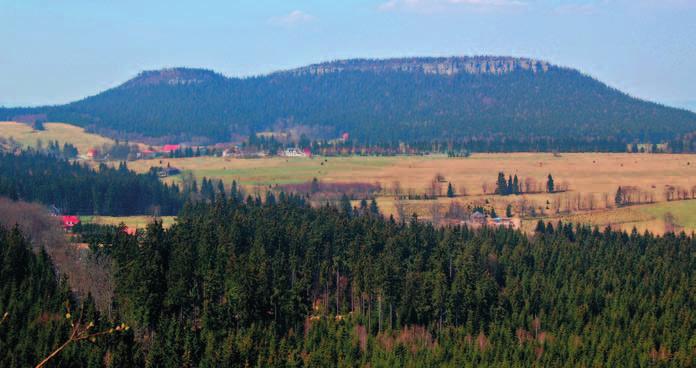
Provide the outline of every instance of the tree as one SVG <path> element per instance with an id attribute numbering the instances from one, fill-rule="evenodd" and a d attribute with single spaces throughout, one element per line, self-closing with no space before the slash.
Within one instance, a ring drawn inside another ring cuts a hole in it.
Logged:
<path id="1" fill-rule="evenodd" d="M 369 206 L 370 211 L 373 215 L 377 215 L 379 214 L 379 210 L 377 202 L 375 198 L 373 198 L 370 203 L 370 208 Z"/>
<path id="2" fill-rule="evenodd" d="M 512 188 L 512 193 L 517 195 L 520 194 L 521 190 L 520 189 L 520 184 L 517 175 L 515 174 L 513 179 Z"/>
<path id="3" fill-rule="evenodd" d="M 513 216 L 512 209 L 512 205 L 510 204 L 508 204 L 506 208 L 506 217 L 508 217 L 509 218 Z"/>
<path id="4" fill-rule="evenodd" d="M 495 208 L 491 207 L 490 213 L 490 217 L 495 218 L 499 217 L 498 216 L 495 210 Z"/>
<path id="5" fill-rule="evenodd" d="M 555 190 L 554 184 L 554 180 L 551 174 L 548 175 L 547 183 L 546 188 L 547 186 L 547 192 L 549 193 L 553 193 Z"/>
<path id="6" fill-rule="evenodd" d="M 450 181 L 448 184 L 447 193 L 447 197 L 452 198 L 455 196 L 454 190 L 452 185 Z"/>
<path id="7" fill-rule="evenodd" d="M 353 207 L 352 206 L 349 197 L 344 193 L 341 198 L 340 203 L 341 209 L 345 214 L 350 215 L 352 214 Z"/>
<path id="8" fill-rule="evenodd" d="M 624 198 L 622 190 L 620 186 L 619 186 L 616 192 L 614 201 L 617 207 L 618 207 L 622 206 L 624 202 Z"/>
<path id="9" fill-rule="evenodd" d="M 495 193 L 501 195 L 506 195 L 508 191 L 507 183 L 503 172 L 499 172 L 498 177 L 496 184 L 496 188 Z"/>
<path id="10" fill-rule="evenodd" d="M 45 131 L 44 122 L 42 119 L 37 119 L 33 122 L 32 127 L 33 129 L 37 131 Z"/>
<path id="11" fill-rule="evenodd" d="M 545 233 L 546 231 L 546 226 L 542 219 L 538 220 L 535 230 L 536 233 L 541 234 Z"/>

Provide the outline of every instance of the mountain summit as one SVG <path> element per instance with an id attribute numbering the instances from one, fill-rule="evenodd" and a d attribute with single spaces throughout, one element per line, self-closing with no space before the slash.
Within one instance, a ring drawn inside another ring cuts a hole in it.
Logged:
<path id="1" fill-rule="evenodd" d="M 250 78 L 229 78 L 208 70 L 180 68 L 144 72 L 120 86 L 67 105 L 26 109 L 0 109 L 0 119 L 10 119 L 19 114 L 47 114 L 50 120 L 74 123 L 95 131 L 121 137 L 164 137 L 168 140 L 226 141 L 260 131 L 292 129 L 303 132 L 311 138 L 332 138 L 345 131 L 361 143 L 429 142 L 438 141 L 519 142 L 515 149 L 526 150 L 547 149 L 557 146 L 599 149 L 598 141 L 617 150 L 632 142 L 658 142 L 696 131 L 696 114 L 633 98 L 578 71 L 534 59 L 488 56 L 434 58 L 358 59 L 327 62 Z"/>
<path id="2" fill-rule="evenodd" d="M 412 58 L 399 58 L 383 60 L 375 59 L 362 59 L 344 60 L 315 64 L 279 73 L 287 73 L 295 75 L 324 75 L 333 73 L 352 72 L 388 73 L 390 72 L 417 73 L 435 75 L 450 76 L 463 73 L 470 74 L 484 74 L 499 75 L 518 71 L 545 72 L 549 70 L 550 66 L 548 62 L 524 58 L 476 56 L 478 57 L 434 57 Z"/>
<path id="3" fill-rule="evenodd" d="M 148 71 L 144 71 L 134 78 L 121 85 L 120 88 L 140 87 L 144 87 L 156 85 L 167 85 L 171 86 L 182 85 L 192 85 L 204 83 L 212 81 L 226 79 L 222 75 L 209 70 L 188 68 L 168 68 L 166 69 Z"/>

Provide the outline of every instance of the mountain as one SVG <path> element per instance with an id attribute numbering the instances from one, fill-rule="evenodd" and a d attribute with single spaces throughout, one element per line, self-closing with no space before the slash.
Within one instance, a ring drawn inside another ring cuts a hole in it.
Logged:
<path id="1" fill-rule="evenodd" d="M 248 78 L 230 78 L 207 70 L 179 68 L 144 72 L 120 86 L 70 104 L 28 109 L 1 109 L 0 119 L 11 119 L 19 115 L 46 114 L 47 120 L 71 122 L 95 131 L 121 137 L 159 137 L 170 141 L 202 140 L 212 142 L 227 141 L 265 130 L 293 129 L 316 138 L 332 138 L 349 131 L 352 138 L 364 143 L 491 140 L 528 142 L 531 148 L 537 142 L 612 142 L 617 147 L 625 147 L 625 142 L 670 140 L 683 133 L 696 131 L 696 114 L 633 98 L 578 71 L 537 60 L 521 58 L 480 56 L 476 57 L 426 58 L 406 58 L 379 60 L 359 59 L 329 62 Z"/>

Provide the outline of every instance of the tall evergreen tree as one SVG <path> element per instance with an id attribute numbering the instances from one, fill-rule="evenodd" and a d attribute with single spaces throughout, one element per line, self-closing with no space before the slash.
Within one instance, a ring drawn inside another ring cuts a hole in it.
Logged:
<path id="1" fill-rule="evenodd" d="M 546 188 L 548 193 L 553 193 L 555 190 L 554 180 L 551 174 L 549 174 L 547 180 Z"/>

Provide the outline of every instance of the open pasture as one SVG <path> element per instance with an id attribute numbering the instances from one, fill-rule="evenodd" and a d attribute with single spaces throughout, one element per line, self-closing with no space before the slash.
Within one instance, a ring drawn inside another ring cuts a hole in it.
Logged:
<path id="1" fill-rule="evenodd" d="M 607 226 L 631 232 L 634 227 L 640 233 L 648 231 L 658 234 L 664 233 L 668 229 L 690 233 L 696 231 L 696 200 L 686 200 L 684 201 L 663 202 L 581 213 L 565 215 L 544 217 L 544 221 L 554 223 L 558 221 L 587 224 L 603 228 Z M 528 231 L 533 231 L 539 219 L 530 219 L 522 221 L 522 228 Z M 667 220 L 671 217 L 672 221 Z"/>
<path id="2" fill-rule="evenodd" d="M 150 167 L 170 165 L 185 170 L 191 170 L 196 177 L 220 178 L 228 185 L 233 179 L 247 186 L 306 182 L 315 177 L 327 182 L 357 182 L 380 183 L 384 189 L 391 189 L 397 181 L 404 191 L 423 192 L 437 174 L 442 174 L 447 182 L 451 182 L 459 194 L 464 191 L 469 195 L 483 195 L 483 183 L 489 183 L 489 194 L 500 170 L 507 175 L 518 175 L 519 179 L 531 178 L 543 185 L 548 174 L 552 174 L 557 184 L 566 183 L 571 191 L 587 193 L 614 193 L 618 186 L 636 186 L 661 195 L 665 185 L 679 186 L 689 188 L 696 184 L 696 155 L 577 153 L 563 154 L 557 157 L 549 153 L 510 153 L 506 154 L 474 154 L 468 158 L 450 158 L 439 155 L 428 156 L 293 158 L 276 157 L 259 159 L 243 159 L 208 157 L 145 160 L 129 163 L 129 167 L 139 172 L 146 172 Z"/>
<path id="3" fill-rule="evenodd" d="M 462 206 L 477 205 L 495 209 L 502 216 L 509 203 L 516 214 L 521 203 L 536 209 L 538 214 L 548 221 L 562 220 L 631 229 L 635 226 L 641 231 L 648 230 L 659 233 L 665 230 L 664 217 L 668 212 L 673 216 L 677 229 L 696 230 L 696 201 L 664 202 L 664 191 L 667 186 L 681 187 L 689 190 L 696 185 L 696 155 L 650 154 L 566 153 L 559 155 L 548 153 L 511 153 L 506 154 L 475 154 L 467 158 L 450 158 L 440 155 L 429 156 L 294 158 L 276 157 L 257 159 L 243 159 L 208 157 L 146 160 L 129 163 L 129 168 L 145 173 L 150 167 L 169 165 L 192 172 L 200 181 L 203 177 L 222 179 L 228 187 L 232 180 L 237 180 L 248 191 L 277 184 L 291 184 L 311 181 L 315 177 L 323 182 L 344 182 L 379 183 L 383 189 L 377 199 L 381 210 L 388 215 L 397 213 L 393 195 L 395 186 L 399 186 L 402 194 L 422 194 L 429 190 L 434 178 L 439 174 L 445 178 L 440 187 L 444 195 L 448 182 L 455 186 L 456 198 L 440 197 L 437 201 L 405 200 L 400 203 L 408 214 L 416 213 L 422 218 L 430 218 L 435 211 L 443 217 L 452 201 L 459 202 Z M 543 187 L 549 174 L 553 175 L 556 185 L 568 185 L 568 193 L 544 193 L 504 196 L 493 195 L 495 181 L 499 170 L 508 175 L 517 175 L 521 182 L 528 178 Z M 614 195 L 619 186 L 632 186 L 653 194 L 657 203 L 619 208 L 614 207 Z M 592 197 L 594 202 L 592 210 L 573 210 L 565 214 L 555 215 L 554 203 L 569 201 L 579 195 Z M 523 220 L 523 229 L 533 229 L 537 219 Z M 176 182 L 179 178 L 175 176 L 164 180 Z"/>
<path id="4" fill-rule="evenodd" d="M 80 220 L 85 223 L 90 223 L 104 225 L 113 225 L 117 226 L 122 223 L 130 228 L 143 229 L 155 220 L 155 218 L 151 216 L 123 216 L 119 217 L 109 216 L 80 216 Z M 156 218 L 156 220 L 162 221 L 164 228 L 168 227 L 175 223 L 176 218 L 173 216 L 164 216 Z"/>
<path id="5" fill-rule="evenodd" d="M 80 154 L 85 154 L 90 147 L 100 147 L 105 144 L 114 144 L 113 140 L 99 135 L 86 132 L 83 128 L 73 125 L 55 122 L 49 123 L 44 123 L 45 130 L 41 131 L 36 131 L 26 124 L 15 122 L 0 122 L 0 137 L 8 139 L 12 138 L 23 146 L 28 147 L 36 147 L 38 140 L 43 142 L 44 147 L 51 141 L 57 140 L 62 146 L 65 143 L 71 143 L 77 148 Z"/>

